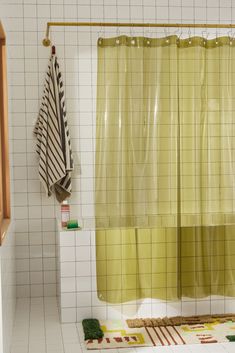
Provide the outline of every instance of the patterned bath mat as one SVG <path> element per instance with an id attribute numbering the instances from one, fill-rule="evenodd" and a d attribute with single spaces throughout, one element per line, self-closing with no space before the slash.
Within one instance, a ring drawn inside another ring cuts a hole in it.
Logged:
<path id="1" fill-rule="evenodd" d="M 141 328 L 130 329 L 124 321 L 105 321 L 101 323 L 101 327 L 104 333 L 104 338 L 97 340 L 86 340 L 86 349 L 97 349 L 120 348 L 155 346 L 183 345 L 190 344 L 203 344 L 216 343 L 229 342 L 226 336 L 235 336 L 235 324 L 233 321 L 229 321 L 222 323 L 216 321 L 212 323 L 197 324 L 174 326 L 145 327 Z"/>
<path id="2" fill-rule="evenodd" d="M 140 347 L 144 347 L 153 346 L 152 341 L 146 329 L 142 328 L 132 329 L 128 327 L 125 321 L 115 320 L 111 321 L 100 321 L 101 328 L 104 333 L 104 337 L 100 339 L 96 340 L 86 340 L 86 349 L 98 349 L 121 348 Z"/>

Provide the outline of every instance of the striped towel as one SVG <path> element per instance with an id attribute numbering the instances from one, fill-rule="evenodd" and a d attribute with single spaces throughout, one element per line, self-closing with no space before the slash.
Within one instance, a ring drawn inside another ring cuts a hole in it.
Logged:
<path id="1" fill-rule="evenodd" d="M 65 105 L 65 99 L 61 74 L 56 56 L 52 55 L 50 59 L 46 76 L 42 100 L 38 118 L 34 129 L 34 133 L 37 139 L 36 151 L 39 157 L 39 177 L 49 197 L 53 192 L 60 203 L 61 202 L 71 195 L 71 172 L 73 169 L 73 159 L 68 126 L 67 121 Z"/>

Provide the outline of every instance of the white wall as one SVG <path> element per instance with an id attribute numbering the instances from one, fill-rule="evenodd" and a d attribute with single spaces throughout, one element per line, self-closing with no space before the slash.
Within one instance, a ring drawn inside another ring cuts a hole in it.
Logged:
<path id="1" fill-rule="evenodd" d="M 43 81 L 50 50 L 42 46 L 41 42 L 44 36 L 47 21 L 92 21 L 187 22 L 232 22 L 235 18 L 235 2 L 231 0 L 1 0 L 0 15 L 6 28 L 9 58 L 9 78 L 12 122 L 13 128 L 12 138 L 14 171 L 14 195 L 16 227 L 16 245 L 17 293 L 19 297 L 28 296 L 45 296 L 56 295 L 55 228 L 56 203 L 53 198 L 46 198 L 38 180 L 37 171 L 37 162 L 32 131 L 38 113 Z M 73 195 L 71 199 L 73 216 L 82 220 L 84 230 L 93 228 L 94 153 L 96 76 L 96 43 L 98 36 L 102 34 L 98 29 L 84 28 L 52 28 L 51 38 L 56 46 L 59 60 L 66 86 L 67 108 L 68 118 L 71 131 L 73 148 L 76 155 L 77 166 L 73 178 Z M 147 29 L 144 34 L 156 36 L 157 31 Z M 120 33 L 115 29 L 111 29 L 107 35 Z M 78 160 L 81 160 L 81 176 L 79 172 Z M 143 34 L 143 30 L 132 33 Z"/>
<path id="2" fill-rule="evenodd" d="M 5 353 L 10 353 L 10 347 L 13 324 L 14 324 L 15 304 L 16 300 L 15 281 L 15 248 L 14 225 L 13 221 L 8 230 L 7 234 L 3 243 L 0 249 L 0 352 Z"/>

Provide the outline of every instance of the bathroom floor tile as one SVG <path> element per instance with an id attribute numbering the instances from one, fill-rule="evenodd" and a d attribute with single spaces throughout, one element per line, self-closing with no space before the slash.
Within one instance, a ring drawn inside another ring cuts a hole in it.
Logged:
<path id="1" fill-rule="evenodd" d="M 53 297 L 43 298 L 27 298 L 17 300 L 15 323 L 13 332 L 11 353 L 82 353 L 88 352 L 85 347 L 83 340 L 82 323 L 70 324 L 61 324 L 59 320 L 59 314 L 57 304 L 57 299 Z M 113 349 L 98 351 L 101 353 L 235 353 L 235 343 L 225 343 L 223 344 L 194 345 L 180 346 L 150 347 L 123 349 Z"/>

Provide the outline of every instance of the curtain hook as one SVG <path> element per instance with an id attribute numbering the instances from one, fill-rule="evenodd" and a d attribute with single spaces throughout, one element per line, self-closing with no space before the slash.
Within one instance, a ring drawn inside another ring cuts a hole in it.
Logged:
<path id="1" fill-rule="evenodd" d="M 191 44 L 192 43 L 191 38 L 191 30 L 189 26 L 188 33 L 188 43 Z"/>
<path id="2" fill-rule="evenodd" d="M 229 28 L 231 29 L 229 29 L 227 34 L 229 41 L 230 44 L 232 44 L 231 40 L 232 34 L 232 27 Z"/>
<path id="3" fill-rule="evenodd" d="M 134 29 L 133 24 L 132 22 L 130 29 L 130 33 L 131 37 L 134 37 L 133 32 L 133 27 Z"/>
<path id="4" fill-rule="evenodd" d="M 104 35 L 104 29 L 102 25 L 101 25 L 100 29 L 98 33 L 98 37 L 101 37 L 101 39 Z"/>
<path id="5" fill-rule="evenodd" d="M 218 28 L 216 28 L 216 41 L 215 42 L 217 46 L 218 43 Z"/>
<path id="6" fill-rule="evenodd" d="M 166 27 L 164 27 L 164 32 L 166 43 L 169 43 L 169 38 L 168 37 L 169 33 L 167 31 Z"/>
<path id="7" fill-rule="evenodd" d="M 98 33 L 98 44 L 101 45 L 102 45 L 103 38 L 105 35 L 103 31 L 103 27 L 102 24 Z"/>
<path id="8" fill-rule="evenodd" d="M 232 45 L 233 42 L 235 38 L 235 30 L 233 33 L 231 29 L 231 37 L 230 44 Z"/>
<path id="9" fill-rule="evenodd" d="M 119 25 L 116 30 L 116 38 L 117 36 L 116 40 L 116 44 L 118 44 L 119 46 L 120 42 L 120 30 Z"/>
<path id="10" fill-rule="evenodd" d="M 132 24 L 130 28 L 131 42 L 132 45 L 135 45 L 136 42 L 133 30 L 134 26 L 133 28 L 134 25 Z"/>
<path id="11" fill-rule="evenodd" d="M 168 35 L 166 27 L 164 27 L 164 34 L 166 38 Z"/>
<path id="12" fill-rule="evenodd" d="M 176 43 L 179 43 L 180 39 L 180 28 L 181 27 L 177 26 L 175 32 L 174 30 L 174 34 L 177 38 L 176 39 Z"/>
<path id="13" fill-rule="evenodd" d="M 147 28 L 146 39 L 147 46 L 151 45 L 150 44 L 151 33 L 150 28 L 150 23 L 149 23 Z M 144 36 L 145 38 L 145 35 Z"/>
<path id="14" fill-rule="evenodd" d="M 202 37 L 203 43 L 205 46 L 208 39 L 209 34 L 207 28 L 203 31 L 202 32 Z M 205 32 L 205 37 L 204 35 Z"/>
<path id="15" fill-rule="evenodd" d="M 174 30 L 174 34 L 178 36 L 179 30 L 179 26 L 177 26 L 175 32 Z"/>
<path id="16" fill-rule="evenodd" d="M 179 35 L 179 39 L 181 39 L 183 34 L 183 28 L 181 26 L 180 34 Z"/>
<path id="17" fill-rule="evenodd" d="M 117 36 L 120 36 L 120 30 L 119 26 L 117 26 L 116 33 Z"/>
<path id="18" fill-rule="evenodd" d="M 179 44 L 183 33 L 183 28 L 179 26 L 178 25 L 178 30 L 179 34 L 178 35 L 177 41 Z"/>
<path id="19" fill-rule="evenodd" d="M 116 30 L 116 36 L 117 36 L 116 40 L 116 44 L 119 45 L 120 43 L 121 32 L 120 31 L 120 27 L 118 26 Z"/>
<path id="20" fill-rule="evenodd" d="M 151 34 L 150 23 L 149 23 L 147 36 L 151 37 Z"/>
<path id="21" fill-rule="evenodd" d="M 151 42 L 151 35 L 150 24 L 149 22 L 147 29 L 146 37 L 145 40 L 147 44 L 147 46 L 150 46 Z"/>

